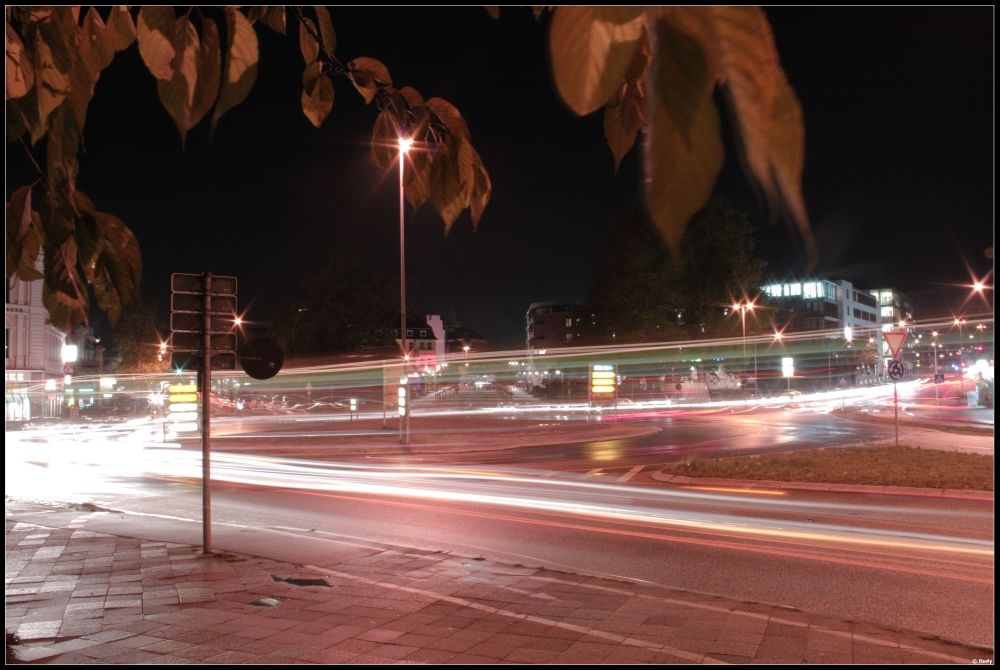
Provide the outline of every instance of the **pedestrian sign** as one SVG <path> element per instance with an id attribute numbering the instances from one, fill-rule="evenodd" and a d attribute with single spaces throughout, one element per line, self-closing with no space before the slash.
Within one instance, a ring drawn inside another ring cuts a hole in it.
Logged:
<path id="1" fill-rule="evenodd" d="M 883 334 L 883 336 L 890 351 L 892 358 L 896 359 L 908 335 L 907 331 L 888 331 Z"/>

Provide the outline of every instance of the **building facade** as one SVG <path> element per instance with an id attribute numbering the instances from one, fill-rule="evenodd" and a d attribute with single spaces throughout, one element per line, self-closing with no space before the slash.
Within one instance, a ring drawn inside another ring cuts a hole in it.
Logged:
<path id="1" fill-rule="evenodd" d="M 894 289 L 888 288 L 870 290 L 871 295 L 875 297 L 879 306 L 880 326 L 883 331 L 895 329 L 901 322 L 907 324 L 912 322 L 912 304 L 908 297 Z"/>
<path id="2" fill-rule="evenodd" d="M 530 305 L 526 314 L 526 348 L 531 349 L 542 349 L 574 346 L 579 335 L 577 326 L 581 306 L 574 303 L 552 302 L 537 302 Z"/>
<path id="3" fill-rule="evenodd" d="M 25 282 L 15 276 L 7 280 L 5 306 L 5 421 L 22 422 L 45 417 L 56 417 L 60 415 L 62 398 L 60 390 L 63 378 L 62 348 L 65 342 L 64 334 L 52 325 L 42 299 L 43 280 Z M 41 252 L 34 267 L 43 272 L 43 258 Z"/>
<path id="4" fill-rule="evenodd" d="M 848 280 L 809 279 L 811 280 L 770 284 L 762 288 L 767 303 L 776 310 L 775 316 L 776 326 L 789 332 L 851 329 L 856 332 L 879 329 L 880 322 L 877 299 L 868 291 L 857 289 Z"/>

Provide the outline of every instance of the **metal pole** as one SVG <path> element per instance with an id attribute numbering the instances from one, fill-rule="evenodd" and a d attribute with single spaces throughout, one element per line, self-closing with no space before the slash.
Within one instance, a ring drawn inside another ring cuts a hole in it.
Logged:
<path id="1" fill-rule="evenodd" d="M 399 203 L 400 225 L 400 240 L 401 318 L 401 340 L 404 359 L 403 366 L 403 374 L 406 375 L 407 369 L 408 342 L 407 337 L 406 309 L 405 258 L 404 196 L 404 154 L 400 146 L 399 157 Z M 404 415 L 399 417 L 400 422 L 399 429 L 399 441 L 407 443 L 409 439 L 408 431 L 409 405 L 409 394 L 407 389 L 406 404 L 404 410 Z"/>
<path id="2" fill-rule="evenodd" d="M 831 356 L 831 352 L 828 348 L 828 390 L 832 388 L 832 367 Z"/>
<path id="3" fill-rule="evenodd" d="M 936 405 L 940 405 L 939 399 L 938 378 L 938 357 L 936 341 L 936 335 L 932 344 L 932 348 L 934 359 L 934 374 L 935 376 L 934 380 L 935 396 Z"/>
<path id="4" fill-rule="evenodd" d="M 210 462 L 210 404 L 211 382 L 211 337 L 210 333 L 211 289 L 211 273 L 205 273 L 203 291 L 203 324 L 202 329 L 203 339 L 201 369 L 202 418 L 203 494 L 203 553 L 207 554 L 211 553 L 211 485 Z"/>
<path id="5" fill-rule="evenodd" d="M 742 344 L 743 352 L 743 358 L 742 362 L 743 372 L 743 392 L 745 403 L 747 402 L 747 382 L 746 342 L 745 323 L 746 305 L 741 305 Z"/>
<path id="6" fill-rule="evenodd" d="M 897 389 L 897 385 L 894 381 L 894 414 L 895 436 L 895 446 L 898 447 L 898 402 Z"/>

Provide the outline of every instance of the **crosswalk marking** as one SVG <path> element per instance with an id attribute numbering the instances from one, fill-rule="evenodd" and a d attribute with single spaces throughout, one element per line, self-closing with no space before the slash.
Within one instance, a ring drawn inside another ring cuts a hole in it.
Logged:
<path id="1" fill-rule="evenodd" d="M 601 474 L 603 468 L 597 468 L 587 472 L 587 473 L 583 476 L 588 477 L 596 475 Z"/>
<path id="2" fill-rule="evenodd" d="M 629 480 L 646 466 L 642 465 L 638 465 L 631 468 L 627 473 L 620 477 L 617 481 L 620 482 L 624 482 Z"/>

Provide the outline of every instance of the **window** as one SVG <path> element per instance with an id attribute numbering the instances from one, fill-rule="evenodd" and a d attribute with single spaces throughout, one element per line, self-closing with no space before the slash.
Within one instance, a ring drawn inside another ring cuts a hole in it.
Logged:
<path id="1" fill-rule="evenodd" d="M 571 333 L 566 333 L 565 336 L 566 341 L 571 341 L 573 336 L 573 334 Z"/>
<path id="2" fill-rule="evenodd" d="M 421 329 L 420 332 L 420 337 L 426 337 L 426 331 L 425 329 Z"/>
<path id="3" fill-rule="evenodd" d="M 413 330 L 411 329 L 407 329 L 407 336 L 408 338 L 412 338 L 413 336 Z"/>
<path id="4" fill-rule="evenodd" d="M 572 318 L 566 318 L 565 321 L 565 326 L 568 327 L 572 327 L 573 323 L 573 322 Z"/>
<path id="5" fill-rule="evenodd" d="M 802 288 L 800 283 L 795 283 L 790 285 L 790 294 L 793 296 L 797 296 L 801 295 L 801 288 Z"/>

